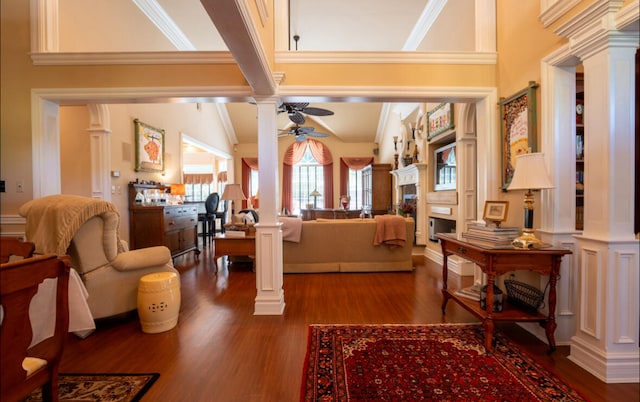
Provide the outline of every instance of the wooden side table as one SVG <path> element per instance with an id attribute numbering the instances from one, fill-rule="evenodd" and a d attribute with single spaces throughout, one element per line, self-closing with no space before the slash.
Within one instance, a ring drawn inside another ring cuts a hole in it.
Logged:
<path id="1" fill-rule="evenodd" d="M 510 246 L 502 248 L 489 248 L 464 240 L 457 239 L 455 235 L 441 233 L 435 236 L 441 241 L 443 257 L 443 286 L 442 291 L 443 297 L 442 312 L 444 316 L 447 300 L 452 299 L 481 320 L 485 331 L 485 348 L 488 354 L 492 351 L 494 321 L 539 322 L 544 328 L 549 343 L 550 353 L 554 351 L 556 347 L 554 333 L 557 325 L 555 321 L 556 293 L 556 285 L 562 256 L 572 252 L 568 249 L 553 247 L 534 249 L 520 249 Z M 504 304 L 502 312 L 493 312 L 493 303 L 494 299 L 493 288 L 495 276 L 517 270 L 530 270 L 549 276 L 548 313 L 547 317 L 537 312 L 531 313 L 509 306 L 508 301 Z M 456 255 L 469 260 L 478 265 L 483 272 L 487 274 L 487 289 L 485 310 L 481 309 L 478 301 L 471 300 L 457 295 L 455 289 L 451 290 L 447 287 L 448 273 L 447 259 L 448 255 Z"/>
<path id="2" fill-rule="evenodd" d="M 214 237 L 214 266 L 216 271 L 218 270 L 217 259 L 222 256 L 255 256 L 256 253 L 255 248 L 255 235 L 248 235 L 244 237 L 227 236 L 223 234 Z M 253 261 L 253 268 L 255 271 L 255 258 Z"/>

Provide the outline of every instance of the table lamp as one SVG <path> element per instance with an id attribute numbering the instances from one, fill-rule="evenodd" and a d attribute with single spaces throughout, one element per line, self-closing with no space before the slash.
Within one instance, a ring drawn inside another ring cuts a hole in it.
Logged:
<path id="1" fill-rule="evenodd" d="M 224 189 L 222 196 L 221 195 L 221 200 L 231 200 L 231 212 L 233 216 L 235 214 L 234 203 L 235 200 L 246 200 L 246 196 L 244 194 L 240 184 L 227 184 Z"/>
<path id="2" fill-rule="evenodd" d="M 183 197 L 185 196 L 186 192 L 186 185 L 184 184 L 171 184 L 170 187 L 170 194 L 175 197 L 176 203 L 181 204 L 183 203 Z"/>
<path id="3" fill-rule="evenodd" d="M 534 200 L 532 190 L 541 189 L 549 189 L 553 187 L 548 175 L 544 161 L 544 154 L 540 153 L 529 153 L 516 156 L 515 161 L 515 172 L 507 190 L 526 190 L 524 202 L 524 227 L 520 236 L 513 240 L 512 245 L 519 248 L 533 248 L 543 243 L 534 235 L 533 222 Z"/>
<path id="4" fill-rule="evenodd" d="M 313 190 L 310 194 L 310 196 L 314 198 L 313 208 L 315 209 L 317 208 L 316 203 L 317 205 L 317 197 L 321 196 L 321 195 L 317 190 Z"/>

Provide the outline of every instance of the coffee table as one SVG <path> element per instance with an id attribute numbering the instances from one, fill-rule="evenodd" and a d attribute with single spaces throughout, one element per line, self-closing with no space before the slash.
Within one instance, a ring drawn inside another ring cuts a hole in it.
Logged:
<path id="1" fill-rule="evenodd" d="M 216 271 L 218 270 L 217 259 L 222 256 L 255 256 L 255 235 L 248 235 L 244 237 L 228 236 L 222 234 L 214 237 L 214 266 Z M 253 268 L 255 271 L 255 257 L 253 260 Z"/>

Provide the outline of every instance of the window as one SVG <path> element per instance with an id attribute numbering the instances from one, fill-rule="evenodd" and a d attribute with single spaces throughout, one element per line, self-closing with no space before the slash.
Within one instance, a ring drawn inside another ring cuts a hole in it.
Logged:
<path id="1" fill-rule="evenodd" d="M 213 167 L 209 165 L 200 165 L 192 164 L 190 165 L 184 165 L 183 169 L 185 188 L 186 200 L 194 202 L 205 201 L 207 197 L 210 193 L 215 191 Z"/>
<path id="2" fill-rule="evenodd" d="M 248 197 L 254 197 L 257 195 L 258 191 L 258 170 L 254 169 L 251 169 L 250 175 L 250 179 L 249 188 L 246 195 Z"/>
<path id="3" fill-rule="evenodd" d="M 363 182 L 362 174 L 364 169 L 358 169 L 360 170 L 350 168 L 348 174 L 348 195 L 350 196 L 350 200 L 349 209 L 362 209 L 364 197 Z"/>
<path id="4" fill-rule="evenodd" d="M 293 166 L 292 179 L 293 202 L 291 214 L 300 214 L 301 209 L 305 209 L 308 204 L 314 204 L 314 197 L 309 195 L 315 190 L 319 191 L 321 195 L 317 197 L 317 206 L 324 205 L 323 191 L 324 185 L 324 181 L 323 168 L 312 155 L 308 146 L 307 146 L 304 154 L 300 161 Z"/>

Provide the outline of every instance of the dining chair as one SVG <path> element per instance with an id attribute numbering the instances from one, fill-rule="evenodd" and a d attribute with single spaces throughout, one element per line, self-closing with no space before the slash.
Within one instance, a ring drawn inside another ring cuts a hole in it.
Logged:
<path id="1" fill-rule="evenodd" d="M 0 305 L 2 305 L 2 325 L 0 325 L 0 359 L 2 370 L 0 370 L 0 400 L 10 402 L 23 400 L 38 388 L 42 388 L 42 397 L 44 401 L 58 401 L 58 372 L 64 344 L 68 333 L 69 312 L 68 305 L 68 286 L 70 267 L 70 260 L 67 256 L 59 257 L 54 254 L 48 254 L 0 264 Z M 38 291 L 39 285 L 48 278 L 57 278 L 56 293 L 55 325 L 53 335 L 31 347 L 33 329 L 29 312 L 31 300 Z"/>
<path id="2" fill-rule="evenodd" d="M 31 242 L 26 242 L 16 237 L 4 237 L 0 237 L 0 263 L 6 263 L 13 259 L 19 259 L 31 257 L 35 249 L 35 244 Z"/>

